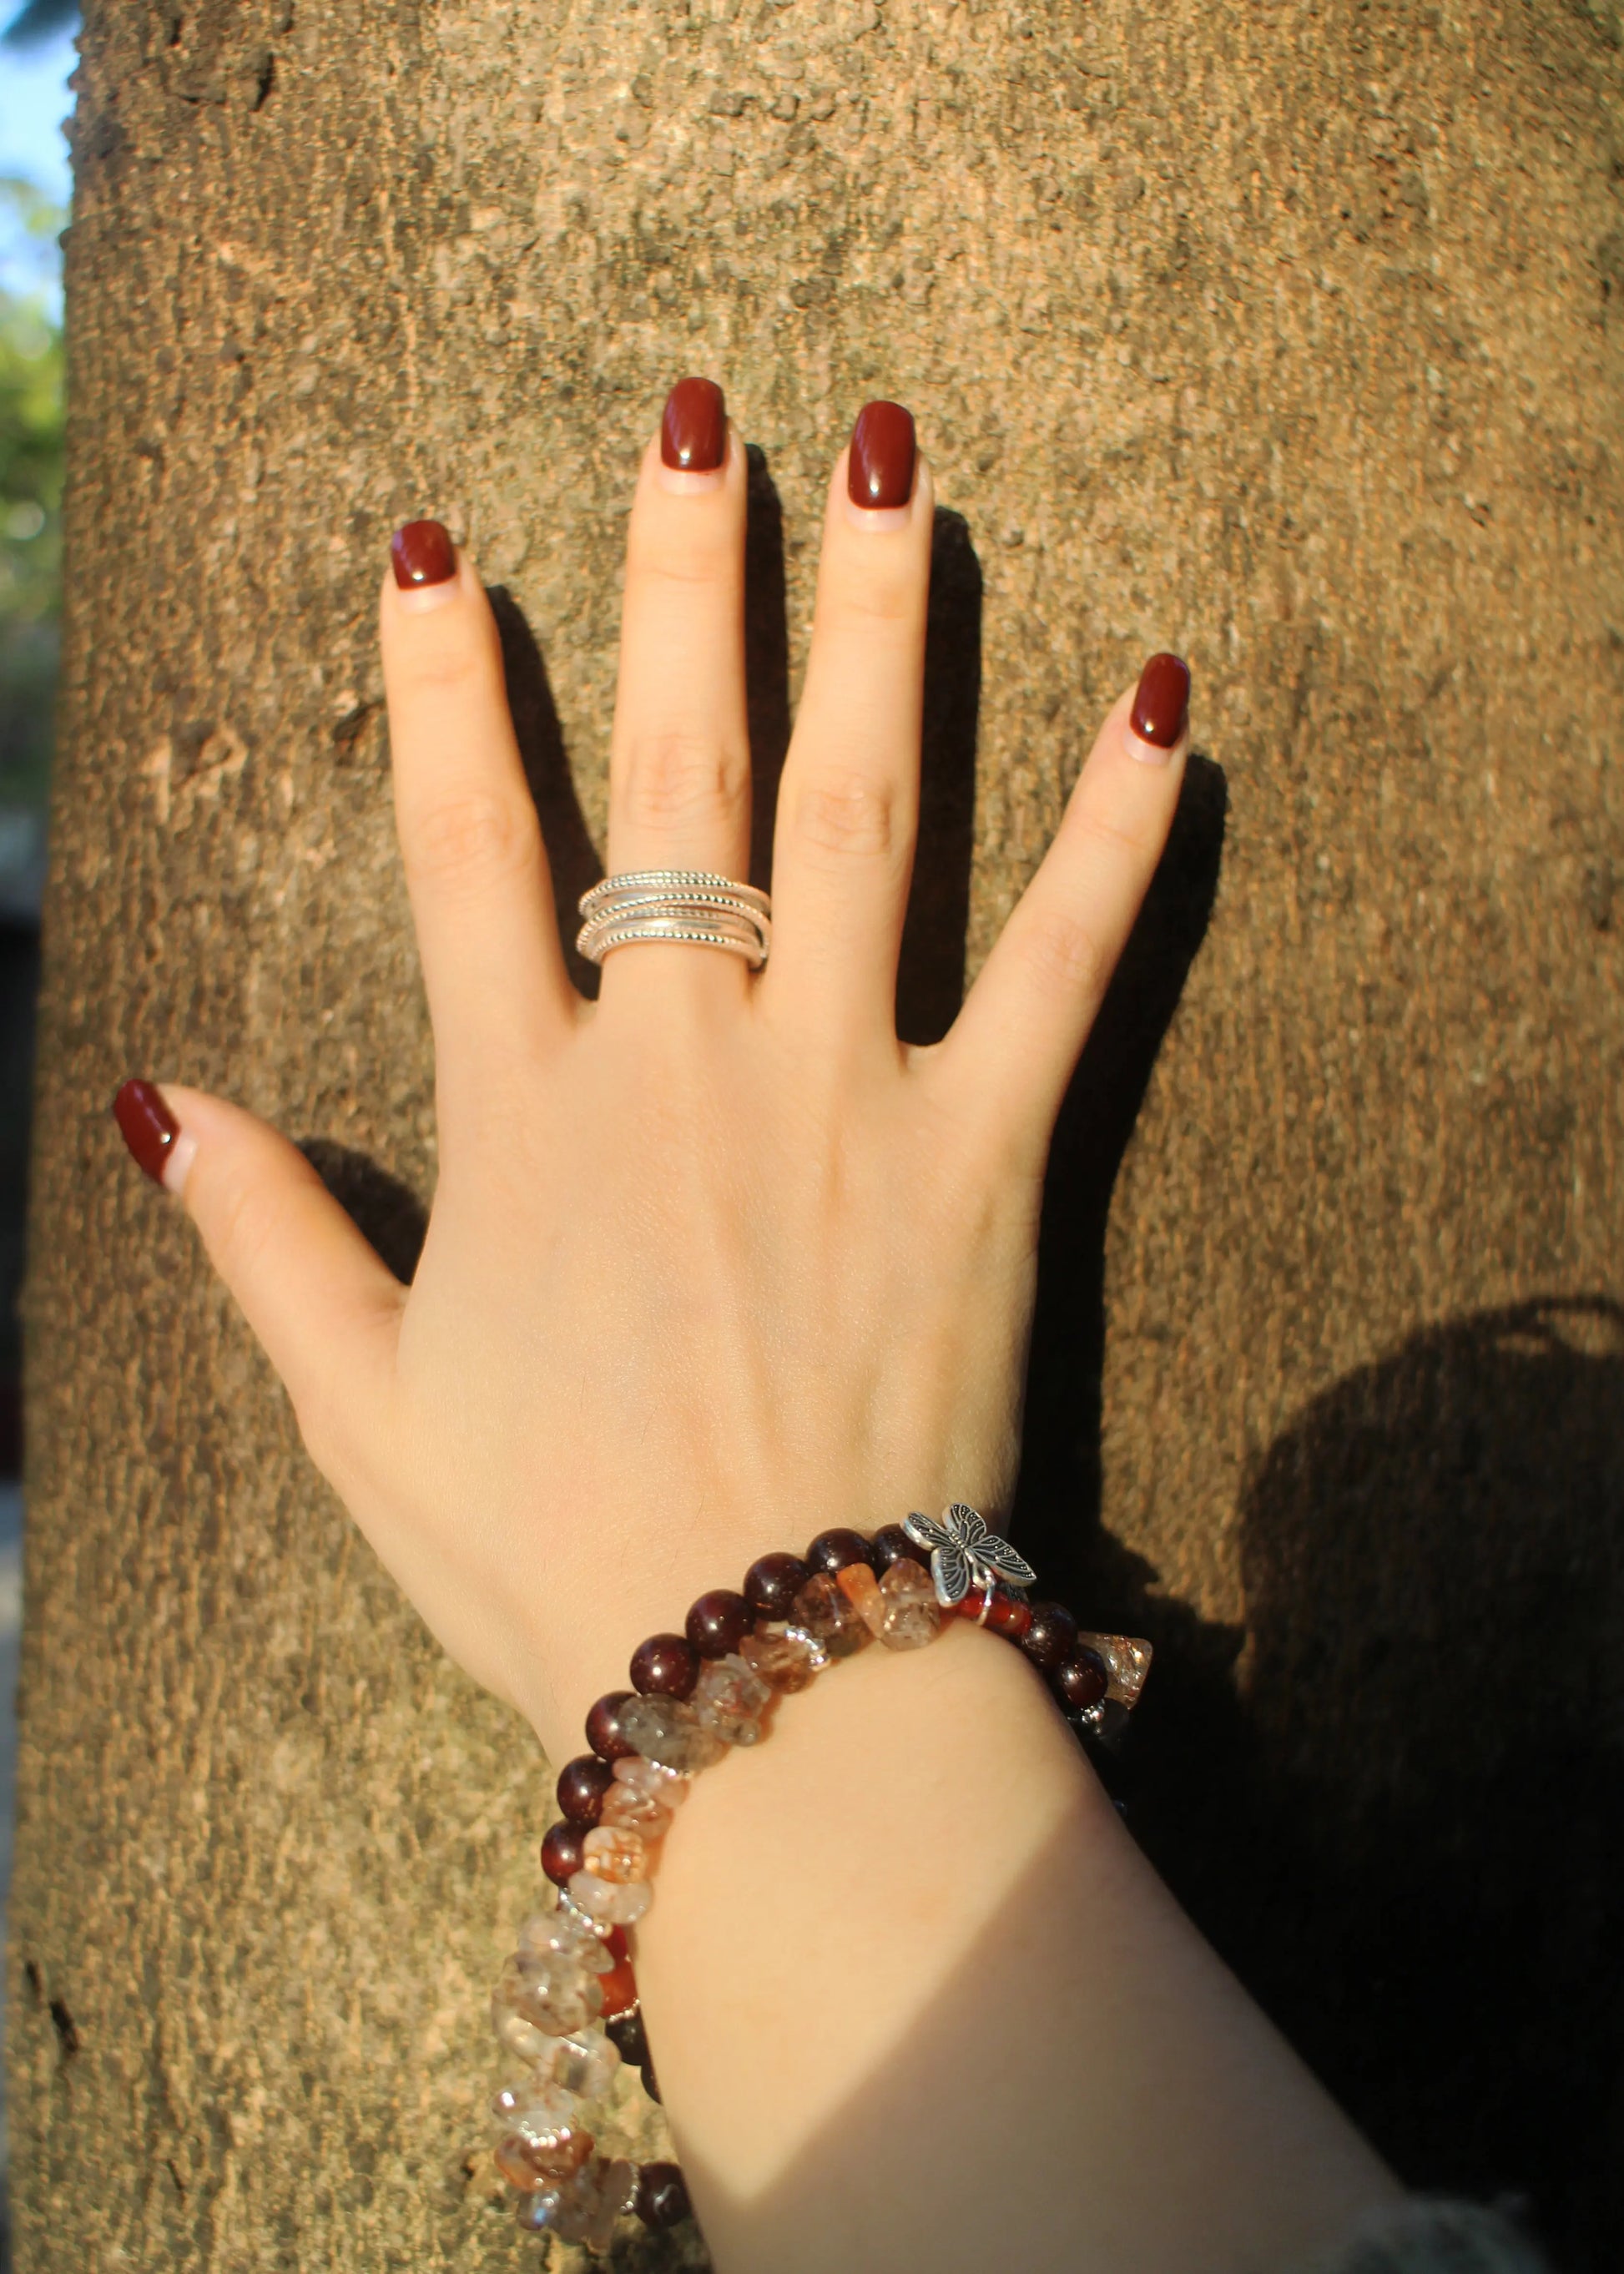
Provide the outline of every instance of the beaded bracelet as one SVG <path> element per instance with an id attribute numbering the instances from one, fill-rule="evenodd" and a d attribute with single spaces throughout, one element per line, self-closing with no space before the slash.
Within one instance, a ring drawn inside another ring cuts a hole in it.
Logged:
<path id="1" fill-rule="evenodd" d="M 654 2229 L 673 2226 L 689 2213 L 686 2185 L 674 2162 L 634 2162 L 598 2153 L 583 2105 L 604 2100 L 622 2062 L 636 2066 L 652 2098 L 660 2097 L 644 2034 L 627 1933 L 648 1910 L 659 1844 L 694 1776 L 736 1746 L 758 1743 L 775 1697 L 808 1688 L 823 1668 L 877 1640 L 891 1650 L 913 1650 L 932 1642 L 957 1614 L 1016 1644 L 1043 1675 L 1079 1737 L 1110 1742 L 1144 1687 L 1152 1647 L 1140 1639 L 1084 1632 L 1064 1605 L 1027 1600 L 1036 1573 L 971 1507 L 954 1502 L 936 1522 L 916 1513 L 868 1537 L 847 1528 L 822 1532 L 802 1556 L 772 1552 L 751 1565 L 741 1593 L 719 1589 L 699 1597 L 688 1614 L 685 1634 L 660 1633 L 642 1643 L 630 1660 L 631 1689 L 600 1697 L 586 1718 L 589 1752 L 568 1762 L 557 1779 L 561 1817 L 541 1842 L 542 1869 L 559 1891 L 554 1906 L 527 1919 L 492 2000 L 496 2036 L 524 2073 L 494 2097 L 498 2170 L 518 2191 L 522 2228 L 606 2251 L 618 2218 L 631 2210 Z"/>

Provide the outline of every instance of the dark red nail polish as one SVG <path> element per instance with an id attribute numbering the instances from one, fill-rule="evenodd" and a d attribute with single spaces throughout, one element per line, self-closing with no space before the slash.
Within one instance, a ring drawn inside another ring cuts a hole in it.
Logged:
<path id="1" fill-rule="evenodd" d="M 665 403 L 661 429 L 662 463 L 673 470 L 693 472 L 712 471 L 723 467 L 726 448 L 726 415 L 724 392 L 715 382 L 700 377 L 684 378 L 672 388 Z"/>
<path id="2" fill-rule="evenodd" d="M 425 519 L 404 523 L 394 535 L 391 546 L 392 564 L 397 585 L 404 590 L 449 582 L 456 574 L 456 556 L 448 532 L 437 520 Z"/>
<path id="3" fill-rule="evenodd" d="M 915 456 L 915 423 L 907 410 L 897 403 L 881 400 L 868 403 L 859 414 L 852 433 L 848 463 L 848 493 L 853 503 L 867 508 L 897 508 L 907 504 L 912 493 Z"/>
<path id="4" fill-rule="evenodd" d="M 1152 657 L 1143 669 L 1132 714 L 1132 729 L 1144 740 L 1162 749 L 1171 749 L 1179 742 L 1187 723 L 1191 675 L 1186 663 L 1176 654 L 1163 652 Z"/>
<path id="5" fill-rule="evenodd" d="M 178 1126 L 155 1085 L 142 1079 L 131 1079 L 123 1084 L 113 1100 L 112 1111 L 129 1151 L 143 1171 L 154 1181 L 162 1185 L 166 1160 L 179 1133 Z"/>

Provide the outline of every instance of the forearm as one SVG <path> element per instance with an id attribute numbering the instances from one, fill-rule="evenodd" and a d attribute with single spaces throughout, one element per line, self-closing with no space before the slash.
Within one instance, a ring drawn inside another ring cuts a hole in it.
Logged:
<path id="1" fill-rule="evenodd" d="M 721 2274 L 878 2267 L 983 2270 L 1019 2249 L 1022 2269 L 1212 2274 L 1287 2268 L 1398 2187 L 1205 1944 L 1139 1854 L 1039 1682 L 1018 1654 L 962 1625 L 918 1655 L 869 1651 L 779 1706 L 771 1738 L 701 1779 L 666 1843 L 658 1901 L 640 1937 L 639 1980 L 667 2108 L 708 2240 Z"/>

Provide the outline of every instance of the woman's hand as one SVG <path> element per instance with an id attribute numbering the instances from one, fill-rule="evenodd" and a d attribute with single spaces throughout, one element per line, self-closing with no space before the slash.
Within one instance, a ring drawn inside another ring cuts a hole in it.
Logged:
<path id="1" fill-rule="evenodd" d="M 162 1091 L 179 1131 L 156 1159 L 290 1392 L 309 1450 L 447 1651 L 529 1718 L 556 1759 L 577 1749 L 581 1714 L 647 1631 L 679 1625 L 690 1596 L 833 1523 L 868 1529 L 955 1497 L 1005 1507 L 1015 1475 L 1041 1183 L 1056 1107 L 1168 834 L 1186 752 L 1184 667 L 1162 657 L 1108 716 L 1050 849 L 942 1043 L 909 1049 L 895 1035 L 896 968 L 917 829 L 922 669 L 935 489 L 906 412 L 870 405 L 831 482 L 810 657 L 775 818 L 772 953 L 762 973 L 716 949 L 640 943 L 609 955 L 596 1005 L 577 996 L 560 951 L 546 862 L 509 718 L 496 628 L 477 576 L 432 523 L 402 531 L 380 604 L 397 817 L 435 1037 L 440 1176 L 417 1277 L 399 1286 L 293 1147 L 245 1112 L 185 1088 Z M 673 471 L 653 440 L 643 455 L 631 522 L 610 786 L 609 871 L 677 867 L 747 875 L 751 808 L 742 644 L 746 455 L 718 418 L 725 463 L 713 471 Z M 720 408 L 692 380 L 675 392 L 666 431 Z"/>
<path id="2" fill-rule="evenodd" d="M 1162 657 L 1107 718 L 1051 848 L 941 1043 L 899 1046 L 892 1002 L 914 840 L 932 486 L 905 412 L 870 405 L 831 483 L 808 672 L 776 816 L 771 958 L 759 975 L 724 951 L 638 943 L 609 955 L 595 1005 L 569 985 L 484 591 L 435 523 L 402 531 L 380 606 L 398 818 L 436 1041 L 440 1175 L 417 1278 L 402 1289 L 293 1148 L 247 1113 L 192 1091 L 128 1085 L 117 1110 L 134 1151 L 184 1202 L 289 1389 L 314 1457 L 447 1650 L 527 1715 L 556 1759 L 643 1635 L 680 1624 L 688 1598 L 835 1523 L 867 1529 L 959 1495 L 996 1512 L 1014 1480 L 1041 1180 L 1056 1109 L 1167 835 L 1183 768 L 1187 674 Z M 928 1653 L 866 1653 L 699 1784 L 673 1831 L 636 1951 L 638 1984 L 672 2122 L 715 2265 L 734 2274 L 846 2274 L 853 2265 L 1092 2274 L 1124 2264 L 1212 2274 L 1296 2263 L 1395 2187 L 1154 1882 L 1024 1658 L 956 1622 Z M 610 794 L 610 870 L 689 867 L 743 877 L 750 834 L 742 642 L 744 453 L 730 433 L 719 468 L 674 474 L 650 444 L 632 514 Z M 685 382 L 666 425 L 709 407 L 703 383 Z"/>

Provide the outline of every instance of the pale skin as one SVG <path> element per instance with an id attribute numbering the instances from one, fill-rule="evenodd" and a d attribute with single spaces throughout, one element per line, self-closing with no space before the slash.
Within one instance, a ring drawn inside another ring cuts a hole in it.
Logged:
<path id="1" fill-rule="evenodd" d="M 955 1498 L 1006 1511 L 1016 1471 L 1041 1190 L 1055 1113 L 1168 834 L 1188 745 L 1162 752 L 1133 732 L 1130 689 L 1105 719 L 1048 854 L 941 1043 L 907 1048 L 894 1030 L 896 963 L 914 847 L 933 482 L 921 457 L 909 505 L 870 512 L 848 501 L 844 454 L 831 478 L 806 684 L 778 799 L 768 968 L 709 949 L 639 944 L 610 955 L 595 1005 L 577 996 L 560 953 L 546 861 L 512 733 L 493 621 L 477 573 L 380 599 L 396 812 L 435 1043 L 440 1175 L 416 1280 L 397 1284 L 288 1141 L 221 1099 L 165 1083 L 179 1132 L 164 1170 L 288 1389 L 311 1454 L 446 1650 L 523 1717 L 555 1763 L 580 1751 L 583 1716 L 645 1634 L 680 1626 L 688 1600 L 831 1524 L 868 1530 Z M 1016 1650 L 961 1623 L 922 1653 L 866 1653 L 780 1707 L 771 1740 L 703 1777 L 670 1835 L 636 1958 L 648 2029 L 695 2210 L 721 2274 L 1000 2266 L 1076 2274 L 1284 2274 L 1400 2190 L 1204 1943 L 1139 1855 L 1037 1676 Z M 744 450 L 733 433 L 719 473 L 673 476 L 645 449 L 631 519 L 610 786 L 608 870 L 678 866 L 746 876 L 750 825 L 743 648 Z"/>

